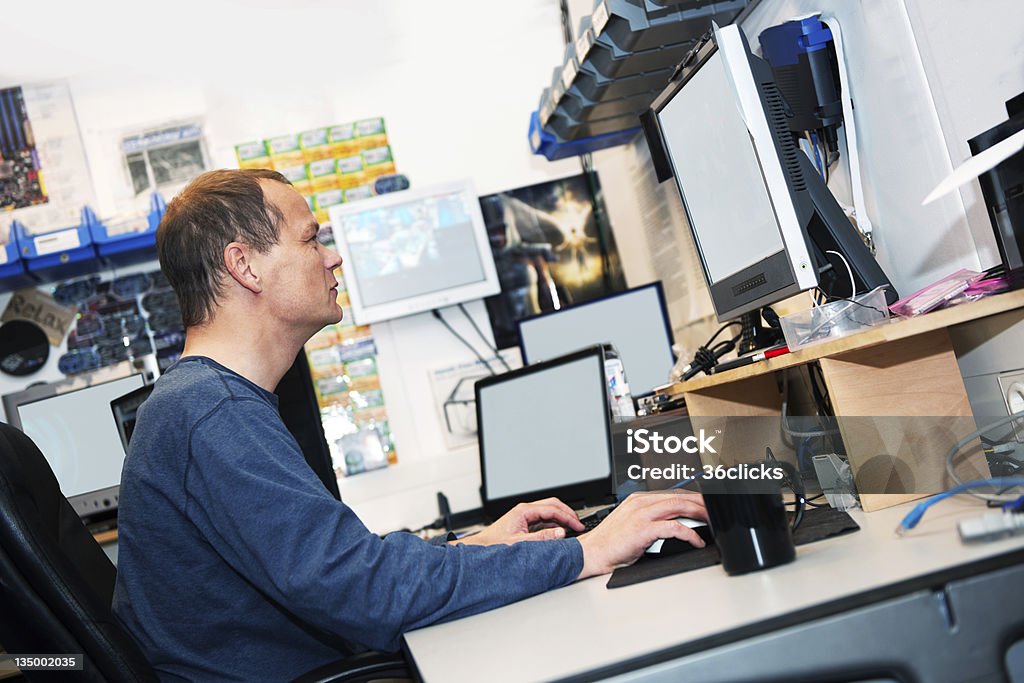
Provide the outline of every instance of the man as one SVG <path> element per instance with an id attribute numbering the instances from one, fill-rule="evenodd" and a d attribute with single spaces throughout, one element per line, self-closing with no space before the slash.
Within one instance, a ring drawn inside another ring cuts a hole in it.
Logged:
<path id="1" fill-rule="evenodd" d="M 707 518 L 701 498 L 694 495 L 632 497 L 592 532 L 565 540 L 565 528 L 583 530 L 574 512 L 555 499 L 519 506 L 479 534 L 455 543 L 430 544 L 403 532 L 380 538 L 366 529 L 350 508 L 334 499 L 306 464 L 297 443 L 281 423 L 272 392 L 309 336 L 341 318 L 333 272 L 342 259 L 317 240 L 319 228 L 304 200 L 281 175 L 268 170 L 214 171 L 201 175 L 170 203 L 156 236 L 161 268 L 176 291 L 188 335 L 182 358 L 161 377 L 139 414 L 122 477 L 119 519 L 119 569 L 113 608 L 163 679 L 216 680 L 285 680 L 362 648 L 396 650 L 405 630 L 486 610 L 630 563 L 656 538 L 673 536 L 702 545 L 694 533 L 673 520 L 678 516 Z"/>

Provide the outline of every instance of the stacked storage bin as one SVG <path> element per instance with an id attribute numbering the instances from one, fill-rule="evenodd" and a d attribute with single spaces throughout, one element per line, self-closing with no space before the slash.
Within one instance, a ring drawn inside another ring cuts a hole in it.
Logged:
<path id="1" fill-rule="evenodd" d="M 551 84 L 542 94 L 538 109 L 531 121 L 531 145 L 535 153 L 554 159 L 621 144 L 632 138 L 639 125 L 638 118 L 667 84 L 672 74 L 714 22 L 720 25 L 732 23 L 749 0 L 727 0 L 716 2 L 697 0 L 599 0 L 592 14 L 581 19 L 576 41 L 567 46 L 562 65 L 555 69 Z"/>

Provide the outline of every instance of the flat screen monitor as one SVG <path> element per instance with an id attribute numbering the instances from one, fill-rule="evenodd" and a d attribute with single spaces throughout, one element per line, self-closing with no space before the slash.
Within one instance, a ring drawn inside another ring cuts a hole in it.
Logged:
<path id="1" fill-rule="evenodd" d="M 329 214 L 337 245 L 344 260 L 342 268 L 355 322 L 364 325 L 498 294 L 500 287 L 478 199 L 471 182 L 464 181 L 392 193 L 332 207 Z"/>
<path id="2" fill-rule="evenodd" d="M 595 344 L 611 343 L 619 353 L 631 392 L 634 396 L 648 393 L 668 382 L 674 359 L 672 351 L 672 334 L 661 282 L 649 284 L 552 312 L 524 319 L 518 322 L 518 332 L 524 364 L 552 358 Z"/>
<path id="3" fill-rule="evenodd" d="M 720 27 L 694 54 L 641 120 L 660 179 L 675 178 L 718 318 L 724 322 L 817 286 L 830 298 L 844 298 L 885 285 L 890 304 L 899 297 L 827 187 L 795 143 L 786 123 L 786 107 L 767 63 L 751 54 L 739 26 Z"/>
<path id="4" fill-rule="evenodd" d="M 9 421 L 32 439 L 47 460 L 57 479 L 62 493 L 81 517 L 89 517 L 114 510 L 117 506 L 118 493 L 125 452 L 119 428 L 112 411 L 111 403 L 126 394 L 142 387 L 144 383 L 143 374 L 137 374 L 61 393 L 53 393 L 52 387 L 40 387 L 21 392 L 21 397 L 4 397 Z"/>
<path id="5" fill-rule="evenodd" d="M 518 503 L 556 496 L 569 504 L 607 501 L 614 493 L 610 423 L 603 354 L 600 347 L 594 347 L 479 381 L 475 388 L 482 483 L 481 494 L 485 513 L 492 518 L 499 516 Z"/>

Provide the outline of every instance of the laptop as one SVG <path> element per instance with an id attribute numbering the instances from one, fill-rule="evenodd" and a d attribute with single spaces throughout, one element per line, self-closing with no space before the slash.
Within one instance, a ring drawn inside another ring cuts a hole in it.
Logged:
<path id="1" fill-rule="evenodd" d="M 481 497 L 485 515 L 494 520 L 518 504 L 554 496 L 575 508 L 614 502 L 612 442 L 603 352 L 600 346 L 594 346 L 514 371 L 480 380 L 475 385 L 481 476 Z"/>

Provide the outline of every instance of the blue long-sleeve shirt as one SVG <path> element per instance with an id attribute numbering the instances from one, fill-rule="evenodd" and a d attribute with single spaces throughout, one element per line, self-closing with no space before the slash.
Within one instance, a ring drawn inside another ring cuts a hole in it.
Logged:
<path id="1" fill-rule="evenodd" d="M 298 445 L 280 420 L 275 396 L 210 359 L 188 356 L 163 375 L 140 410 L 122 476 L 119 509 L 119 568 L 112 607 L 163 679 L 216 680 L 286 680 L 363 647 L 396 651 L 403 632 L 429 624 L 480 612 L 572 582 L 582 569 L 582 549 L 575 539 L 487 547 L 429 544 L 409 534 L 392 534 L 383 539 L 367 530 L 350 508 L 334 499 L 306 464 Z"/>

